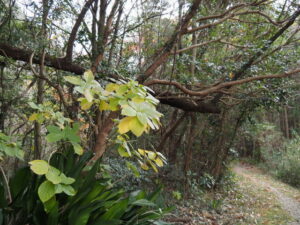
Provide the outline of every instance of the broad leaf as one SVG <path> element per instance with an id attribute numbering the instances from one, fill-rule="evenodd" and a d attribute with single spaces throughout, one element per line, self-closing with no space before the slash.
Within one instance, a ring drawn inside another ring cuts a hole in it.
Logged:
<path id="1" fill-rule="evenodd" d="M 45 181 L 39 186 L 38 191 L 39 198 L 40 198 L 42 202 L 45 202 L 51 199 L 55 194 L 55 188 L 54 184 L 53 184 L 49 181 Z"/>
<path id="2" fill-rule="evenodd" d="M 80 78 L 73 76 L 65 76 L 64 79 L 68 82 L 74 85 L 82 85 L 83 83 L 83 82 Z"/>
<path id="3" fill-rule="evenodd" d="M 137 118 L 138 117 L 133 117 L 133 118 L 130 123 L 130 129 L 137 137 L 141 136 L 144 131 L 145 131 L 146 127 L 145 125 L 141 124 Z"/>
<path id="4" fill-rule="evenodd" d="M 35 173 L 39 175 L 43 175 L 47 173 L 50 167 L 48 163 L 46 161 L 42 160 L 35 160 L 30 162 L 29 162 L 31 170 Z"/>
<path id="5" fill-rule="evenodd" d="M 47 173 L 46 172 L 46 176 L 47 180 L 51 181 L 53 184 L 57 184 L 61 183 L 62 180 L 60 174 L 62 173 L 59 170 L 51 166 L 50 167 Z"/>
<path id="6" fill-rule="evenodd" d="M 83 153 L 83 149 L 78 143 L 72 142 L 71 142 L 74 148 L 75 153 L 79 155 L 82 155 Z"/>
<path id="7" fill-rule="evenodd" d="M 120 122 L 118 126 L 119 130 L 119 133 L 122 134 L 126 133 L 130 130 L 130 126 L 133 119 L 136 119 L 133 117 L 126 117 L 124 118 L 120 121 Z"/>

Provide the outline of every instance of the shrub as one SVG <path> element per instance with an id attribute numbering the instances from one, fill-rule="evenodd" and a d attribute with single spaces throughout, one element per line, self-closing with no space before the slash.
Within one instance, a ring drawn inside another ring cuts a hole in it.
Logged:
<path id="1" fill-rule="evenodd" d="M 81 156 L 74 155 L 71 150 L 66 153 L 55 153 L 51 158 L 50 165 L 62 171 L 66 176 L 74 178 L 76 180 L 72 185 L 76 192 L 73 196 L 58 192 L 50 199 L 43 203 L 38 196 L 38 188 L 46 179 L 33 173 L 28 166 L 17 171 L 7 186 L 3 176 L 0 180 L 0 224 L 8 224 L 21 225 L 25 224 L 40 225 L 84 225 L 88 224 L 99 225 L 115 225 L 119 224 L 134 225 L 139 224 L 143 225 L 152 224 L 164 224 L 159 219 L 170 209 L 163 209 L 163 205 L 159 203 L 160 188 L 150 194 L 143 191 L 126 192 L 122 188 L 118 187 L 112 186 L 109 178 L 104 178 L 98 175 L 100 165 L 99 161 L 91 168 L 88 169 L 86 165 L 92 156 L 89 152 Z"/>
<path id="2" fill-rule="evenodd" d="M 275 163 L 277 164 L 276 171 L 276 176 L 283 181 L 291 185 L 298 187 L 300 187 L 300 137 L 297 135 L 294 139 L 286 141 L 284 151 L 277 155 L 277 160 Z"/>

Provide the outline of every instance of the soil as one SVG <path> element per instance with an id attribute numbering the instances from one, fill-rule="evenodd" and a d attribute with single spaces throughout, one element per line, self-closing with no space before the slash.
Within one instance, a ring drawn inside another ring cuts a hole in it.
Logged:
<path id="1" fill-rule="evenodd" d="M 263 179 L 257 179 L 259 178 L 254 175 L 258 172 L 258 169 L 252 166 L 240 164 L 238 164 L 232 169 L 235 173 L 248 179 L 256 185 L 257 185 L 268 190 L 275 195 L 278 201 L 281 205 L 283 209 L 287 211 L 295 221 L 290 223 L 290 225 L 300 225 L 300 204 L 297 199 L 295 199 L 289 196 L 284 189 L 278 187 L 274 183 L 267 179 L 261 180 Z"/>

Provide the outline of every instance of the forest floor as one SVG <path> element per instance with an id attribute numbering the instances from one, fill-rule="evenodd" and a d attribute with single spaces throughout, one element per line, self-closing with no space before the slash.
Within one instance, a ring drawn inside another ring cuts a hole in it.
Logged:
<path id="1" fill-rule="evenodd" d="M 198 225 L 202 224 L 209 225 L 250 225 L 254 224 L 269 225 L 300 225 L 300 191 L 271 177 L 271 176 L 254 166 L 242 163 L 238 163 L 232 167 L 232 171 L 235 175 L 235 184 L 227 191 L 208 193 L 202 196 L 200 201 L 195 199 L 184 203 L 177 207 L 177 211 L 174 220 L 175 224 Z"/>

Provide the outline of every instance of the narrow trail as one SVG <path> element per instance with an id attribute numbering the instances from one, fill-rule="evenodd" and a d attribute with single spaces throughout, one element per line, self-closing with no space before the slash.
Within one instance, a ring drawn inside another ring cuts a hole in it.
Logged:
<path id="1" fill-rule="evenodd" d="M 260 170 L 252 166 L 242 164 L 238 164 L 234 166 L 233 171 L 237 174 L 245 178 L 250 181 L 254 184 L 269 191 L 276 197 L 282 208 L 288 212 L 295 221 L 290 223 L 290 225 L 300 225 L 300 204 L 299 199 L 296 199 L 294 194 L 292 194 L 288 186 L 263 174 Z"/>

